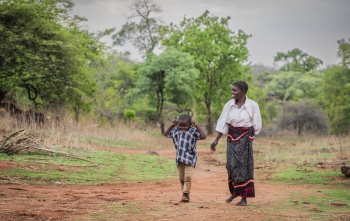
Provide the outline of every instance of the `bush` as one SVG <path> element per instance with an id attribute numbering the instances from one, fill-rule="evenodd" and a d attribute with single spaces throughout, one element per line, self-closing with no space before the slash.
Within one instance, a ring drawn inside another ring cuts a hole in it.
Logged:
<path id="1" fill-rule="evenodd" d="M 325 113 L 324 113 L 318 108 L 317 108 L 315 104 L 307 100 L 303 100 L 298 102 L 288 102 L 283 105 L 283 112 L 280 118 L 279 123 L 279 127 L 283 129 L 292 129 L 297 130 L 299 136 L 300 134 L 305 131 L 311 132 L 324 133 L 328 132 L 328 128 L 327 123 L 328 119 Z"/>

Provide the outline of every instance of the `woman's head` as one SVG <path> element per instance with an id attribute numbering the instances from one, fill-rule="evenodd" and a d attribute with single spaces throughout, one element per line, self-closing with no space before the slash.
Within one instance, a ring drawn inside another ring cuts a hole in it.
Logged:
<path id="1" fill-rule="evenodd" d="M 248 90 L 248 84 L 246 82 L 242 81 L 237 81 L 232 83 L 232 90 L 231 95 L 232 93 L 232 98 L 238 100 L 244 97 L 245 97 L 246 94 Z"/>
<path id="2" fill-rule="evenodd" d="M 238 89 L 246 94 L 248 90 L 248 84 L 244 81 L 235 81 L 237 82 L 233 82 L 232 85 L 233 86 L 237 87 Z"/>

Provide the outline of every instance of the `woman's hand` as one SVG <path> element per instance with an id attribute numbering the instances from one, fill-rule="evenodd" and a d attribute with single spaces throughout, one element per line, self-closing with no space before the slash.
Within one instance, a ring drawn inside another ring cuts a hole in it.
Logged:
<path id="1" fill-rule="evenodd" d="M 215 139 L 212 144 L 210 146 L 211 151 L 216 151 L 216 146 L 218 143 L 217 139 L 216 141 Z"/>

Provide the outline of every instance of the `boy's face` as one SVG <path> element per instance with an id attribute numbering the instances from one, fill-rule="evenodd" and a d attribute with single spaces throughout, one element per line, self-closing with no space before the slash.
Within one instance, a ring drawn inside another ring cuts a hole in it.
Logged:
<path id="1" fill-rule="evenodd" d="M 183 131 L 187 130 L 190 126 L 190 122 L 186 120 L 187 121 L 179 120 L 178 123 L 178 128 L 182 131 Z"/>

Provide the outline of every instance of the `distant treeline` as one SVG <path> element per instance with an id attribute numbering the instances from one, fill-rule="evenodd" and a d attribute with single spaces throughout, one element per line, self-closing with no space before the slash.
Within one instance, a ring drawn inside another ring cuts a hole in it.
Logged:
<path id="1" fill-rule="evenodd" d="M 350 134 L 350 40 L 340 39 L 338 43 L 338 55 L 342 62 L 321 70 L 322 61 L 296 48 L 286 52 L 278 52 L 274 58 L 277 68 L 267 67 L 263 65 L 246 65 L 249 54 L 247 43 L 251 37 L 242 30 L 234 32 L 228 28 L 230 17 L 220 18 L 206 11 L 197 18 L 186 18 L 178 24 L 163 25 L 154 14 L 160 12 L 160 7 L 149 0 L 139 0 L 131 3 L 129 20 L 117 31 L 113 28 L 95 33 L 87 31 L 84 27 L 85 18 L 70 14 L 75 4 L 68 0 L 43 1 L 39 0 L 0 0 L 0 117 L 11 116 L 16 120 L 20 113 L 22 121 L 44 125 L 47 114 L 59 119 L 69 114 L 78 122 L 89 117 L 102 124 L 114 125 L 119 122 L 126 122 L 126 110 L 136 113 L 127 120 L 145 124 L 158 125 L 162 133 L 166 124 L 184 112 L 191 113 L 200 123 L 205 124 L 207 133 L 212 135 L 215 124 L 224 104 L 231 98 L 231 82 L 238 80 L 246 80 L 249 84 L 248 96 L 258 102 L 262 113 L 264 127 L 263 134 L 270 134 L 282 129 L 294 131 L 300 134 L 307 132 L 320 133 Z M 136 63 L 129 58 L 129 53 L 117 51 L 119 46 L 129 42 L 137 48 L 144 57 L 144 61 Z M 99 40 L 109 34 L 112 38 L 116 49 L 112 50 Z M 153 52 L 161 47 L 162 51 L 158 56 Z"/>

